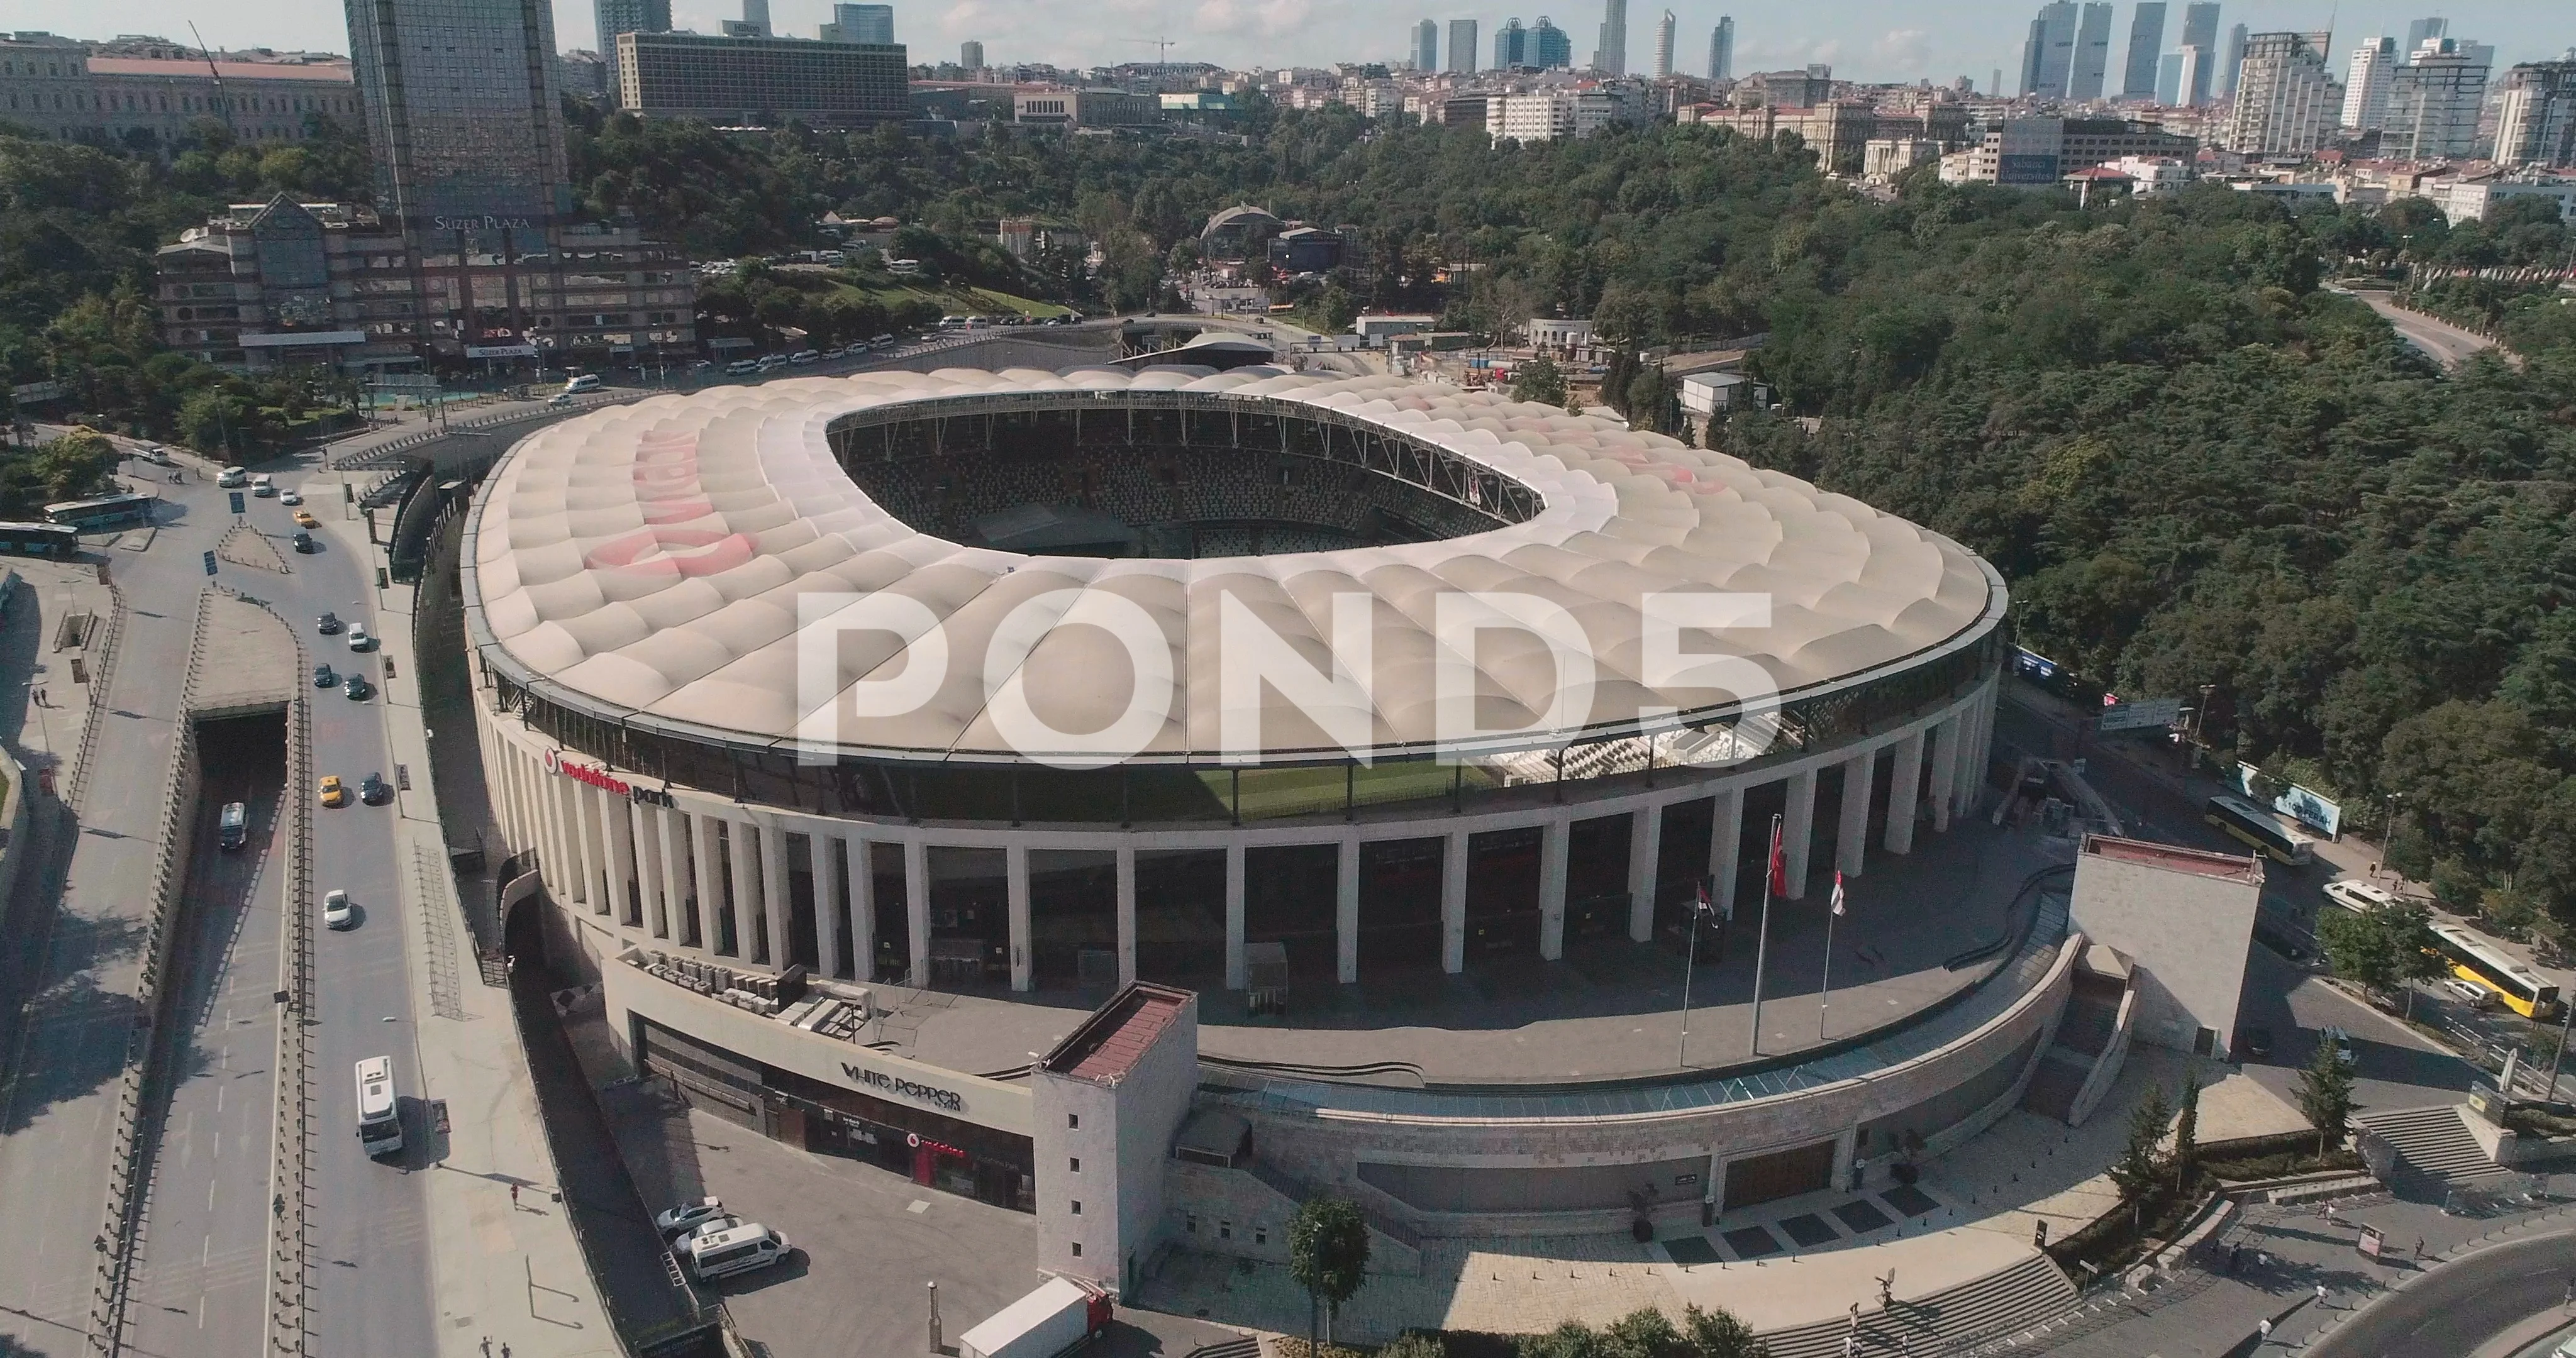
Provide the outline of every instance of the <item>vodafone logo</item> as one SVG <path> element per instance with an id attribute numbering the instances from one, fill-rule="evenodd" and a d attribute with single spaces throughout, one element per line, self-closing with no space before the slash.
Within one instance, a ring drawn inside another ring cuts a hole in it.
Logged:
<path id="1" fill-rule="evenodd" d="M 561 751 L 550 747 L 544 753 L 542 757 L 542 763 L 545 770 L 549 775 L 559 775 L 562 771 Z"/>
<path id="2" fill-rule="evenodd" d="M 668 808 L 675 805 L 667 788 L 656 789 L 636 786 L 609 773 L 604 767 L 574 763 L 565 760 L 560 749 L 550 748 L 542 754 L 541 763 L 549 775 L 566 777 L 638 803 Z"/>

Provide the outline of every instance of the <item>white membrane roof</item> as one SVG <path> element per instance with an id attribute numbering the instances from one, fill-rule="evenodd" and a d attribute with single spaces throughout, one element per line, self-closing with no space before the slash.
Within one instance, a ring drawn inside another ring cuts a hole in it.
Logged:
<path id="1" fill-rule="evenodd" d="M 1647 684 L 1642 599 L 1655 592 L 1768 594 L 1770 626 L 1684 632 L 1683 653 L 1745 657 L 1790 696 L 1908 661 L 1999 617 L 2003 588 L 1990 569 L 1952 541 L 1845 496 L 1668 438 L 1502 396 L 1385 377 L 949 370 L 786 380 L 647 399 L 556 424 L 522 440 L 483 487 L 471 562 L 484 625 L 515 667 L 616 713 L 723 732 L 755 742 L 821 738 L 850 752 L 945 758 L 1127 753 L 1136 740 L 1109 741 L 1135 687 L 1129 648 L 1091 619 L 1148 617 L 1174 677 L 1170 709 L 1137 758 L 1214 761 L 1220 748 L 1219 610 L 1229 593 L 1316 670 L 1334 661 L 1334 595 L 1367 595 L 1371 658 L 1365 719 L 1376 749 L 1427 746 L 1435 739 L 1433 677 L 1445 653 L 1434 623 L 1440 595 L 1479 590 L 1538 596 L 1578 622 L 1597 663 L 1587 727 L 1725 707 L 1740 697 L 1722 688 Z M 1297 554 L 1191 560 L 1026 556 L 958 544 L 915 530 L 872 501 L 835 462 L 825 435 L 835 418 L 881 405 L 993 394 L 1121 391 L 1184 391 L 1316 406 L 1453 452 L 1531 487 L 1545 507 L 1528 521 L 1442 541 Z M 846 630 L 799 701 L 800 596 L 884 594 L 917 601 L 940 625 L 948 664 L 916 709 L 891 718 L 810 709 L 813 694 L 895 679 L 928 660 L 929 638 L 884 630 Z M 1533 725 L 1556 697 L 1556 662 L 1536 636 L 1487 630 L 1468 659 L 1484 729 Z M 1267 684 L 1251 684 L 1263 755 L 1337 754 L 1322 725 Z M 1004 739 L 988 700 L 1014 677 L 1031 714 L 1074 741 L 1047 753 Z M 986 674 L 987 661 L 1019 654 L 1009 674 Z"/>

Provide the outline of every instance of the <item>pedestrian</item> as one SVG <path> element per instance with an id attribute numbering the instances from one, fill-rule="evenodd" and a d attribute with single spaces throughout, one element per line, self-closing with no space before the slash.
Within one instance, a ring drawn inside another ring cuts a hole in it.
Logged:
<path id="1" fill-rule="evenodd" d="M 515 1182 L 510 1185 L 510 1194 L 514 1210 L 519 1209 L 521 1186 Z M 2319 1292 L 2322 1296 L 2322 1288 Z"/>
<path id="2" fill-rule="evenodd" d="M 2273 1321 L 2267 1317 L 2260 1320 L 2258 1324 L 2258 1336 L 2267 1341 L 2273 1331 Z"/>
<path id="3" fill-rule="evenodd" d="M 2419 1236 L 2414 1244 L 2413 1257 L 2419 1260 L 2424 1257 L 2426 1241 L 2424 1237 Z"/>
<path id="4" fill-rule="evenodd" d="M 492 1339 L 486 1335 L 481 1338 L 480 1347 L 483 1358 L 490 1358 L 492 1350 Z"/>
<path id="5" fill-rule="evenodd" d="M 2328 1290 L 2326 1284 L 2320 1283 L 2315 1288 L 2315 1300 L 2320 1308 L 2324 1308 L 2327 1303 Z"/>

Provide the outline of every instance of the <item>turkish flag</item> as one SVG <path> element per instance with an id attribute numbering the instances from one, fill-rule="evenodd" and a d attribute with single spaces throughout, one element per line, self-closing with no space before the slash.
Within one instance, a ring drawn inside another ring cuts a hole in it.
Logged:
<path id="1" fill-rule="evenodd" d="M 1770 848 L 1769 869 L 1769 890 L 1775 897 L 1786 897 L 1789 893 L 1786 871 L 1785 849 L 1783 841 L 1781 825 L 1775 820 Z"/>

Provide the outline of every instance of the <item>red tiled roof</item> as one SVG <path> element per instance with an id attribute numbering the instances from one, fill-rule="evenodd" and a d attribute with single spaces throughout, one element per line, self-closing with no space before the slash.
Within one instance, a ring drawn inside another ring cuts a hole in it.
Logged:
<path id="1" fill-rule="evenodd" d="M 1139 985 L 1131 987 L 1108 1007 L 1084 1024 L 1044 1061 L 1045 1069 L 1054 1074 L 1112 1084 L 1130 1072 L 1155 1041 L 1176 1021 L 1187 996 L 1182 992 Z"/>
<path id="2" fill-rule="evenodd" d="M 346 65 L 215 61 L 213 71 L 225 80 L 280 80 L 353 85 L 352 69 Z M 198 78 L 208 75 L 208 64 L 200 60 L 92 57 L 87 66 L 92 75 L 107 75 Z"/>
<path id="3" fill-rule="evenodd" d="M 2093 835 L 2086 838 L 2082 849 L 2085 854 L 2216 879 L 2259 884 L 2263 877 L 2260 861 L 2250 857 L 2105 835 Z"/>

